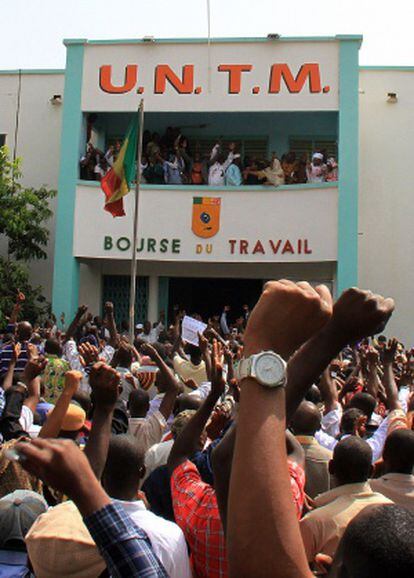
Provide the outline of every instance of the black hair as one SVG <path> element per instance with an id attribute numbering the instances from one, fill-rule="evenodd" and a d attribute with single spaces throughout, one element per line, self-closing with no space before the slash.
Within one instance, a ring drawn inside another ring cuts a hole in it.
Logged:
<path id="1" fill-rule="evenodd" d="M 369 478 L 372 468 L 372 450 L 367 442 L 356 436 L 350 436 L 338 442 L 334 449 L 331 465 L 331 472 L 335 477 L 340 485 L 365 482 Z"/>
<path id="2" fill-rule="evenodd" d="M 136 439 L 129 435 L 123 433 L 118 435 L 112 435 L 110 439 L 107 458 L 102 478 L 103 486 L 112 498 L 124 500 L 133 500 L 136 496 L 140 483 L 140 479 L 145 475 L 144 458 L 144 453 L 140 450 Z"/>
<path id="3" fill-rule="evenodd" d="M 24 321 L 17 323 L 17 337 L 19 341 L 27 341 L 31 338 L 33 330 L 32 326 L 29 322 L 25 321 Z"/>
<path id="4" fill-rule="evenodd" d="M 411 474 L 414 466 L 414 431 L 406 429 L 400 429 L 394 431 L 387 437 L 383 452 L 383 458 L 386 463 L 387 471 L 397 473 Z"/>
<path id="5" fill-rule="evenodd" d="M 321 394 L 319 389 L 316 385 L 312 385 L 308 390 L 305 395 L 305 400 L 309 401 L 317 405 L 322 402 Z"/>
<path id="6" fill-rule="evenodd" d="M 299 406 L 292 419 L 290 424 L 295 435 L 309 435 L 313 436 L 321 427 L 321 415 L 317 406 L 311 402 L 303 401 Z"/>
<path id="7" fill-rule="evenodd" d="M 150 399 L 148 394 L 145 390 L 141 389 L 137 389 L 130 392 L 128 403 L 128 407 L 131 417 L 145 417 L 148 411 Z"/>
<path id="8" fill-rule="evenodd" d="M 414 567 L 414 542 L 413 538 L 414 514 L 401 506 L 390 504 L 382 504 L 383 505 L 368 506 L 351 521 L 344 534 L 341 543 L 343 571 L 340 575 L 352 578 L 412 578 Z"/>
<path id="9" fill-rule="evenodd" d="M 116 358 L 116 362 L 119 367 L 129 368 L 133 360 L 133 349 L 129 344 L 123 343 L 121 345 L 115 353 L 114 357 Z"/>
<path id="10" fill-rule="evenodd" d="M 198 410 L 202 403 L 201 399 L 197 396 L 192 395 L 185 393 L 177 397 L 173 415 L 177 415 L 182 412 L 186 410 Z"/>
<path id="11" fill-rule="evenodd" d="M 371 395 L 367 393 L 361 392 L 357 392 L 352 398 L 347 407 L 360 409 L 367 417 L 368 421 L 370 421 L 373 412 L 377 404 L 375 398 Z"/>
<path id="12" fill-rule="evenodd" d="M 59 342 L 55 339 L 47 339 L 45 343 L 45 353 L 49 354 L 56 355 L 59 357 L 63 356 L 62 355 L 62 348 Z"/>
<path id="13" fill-rule="evenodd" d="M 345 410 L 343 414 L 341 419 L 340 426 L 341 434 L 354 434 L 356 425 L 357 421 L 363 417 L 364 417 L 364 413 L 360 409 L 354 408 L 350 408 Z"/>

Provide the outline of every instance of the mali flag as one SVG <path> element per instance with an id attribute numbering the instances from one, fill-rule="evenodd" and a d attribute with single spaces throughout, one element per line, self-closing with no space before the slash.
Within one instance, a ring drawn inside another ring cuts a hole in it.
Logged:
<path id="1" fill-rule="evenodd" d="M 137 124 L 135 121 L 131 124 L 118 156 L 112 167 L 109 171 L 101 180 L 101 187 L 105 195 L 105 210 L 111 213 L 114 217 L 125 215 L 123 204 L 123 197 L 129 192 L 131 183 L 136 175 L 136 158 L 137 136 Z"/>

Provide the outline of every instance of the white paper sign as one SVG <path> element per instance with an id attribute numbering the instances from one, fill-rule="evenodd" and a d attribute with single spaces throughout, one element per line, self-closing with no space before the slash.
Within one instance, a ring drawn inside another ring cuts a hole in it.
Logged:
<path id="1" fill-rule="evenodd" d="M 199 345 L 199 340 L 198 333 L 203 334 L 208 325 L 189 316 L 184 316 L 182 323 L 182 339 L 187 342 L 197 346 Z"/>

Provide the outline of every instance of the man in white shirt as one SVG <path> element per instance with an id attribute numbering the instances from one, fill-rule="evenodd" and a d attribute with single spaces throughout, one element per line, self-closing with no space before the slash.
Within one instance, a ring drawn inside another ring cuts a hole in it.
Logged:
<path id="1" fill-rule="evenodd" d="M 171 426 L 171 430 L 172 438 L 154 445 L 145 453 L 145 463 L 146 471 L 144 481 L 153 471 L 159 467 L 167 464 L 168 458 L 175 440 L 188 422 L 196 412 L 193 408 L 189 410 L 185 410 L 179 413 L 174 419 Z"/>
<path id="2" fill-rule="evenodd" d="M 139 447 L 143 454 L 153 445 L 160 442 L 167 427 L 167 421 L 172 413 L 176 398 L 179 391 L 179 384 L 173 373 L 163 360 L 155 349 L 151 345 L 147 344 L 143 348 L 145 353 L 149 355 L 159 368 L 156 379 L 157 387 L 164 392 L 162 399 L 159 406 L 155 411 L 149 412 L 150 406 L 150 401 L 148 393 L 144 390 L 138 389 L 131 392 L 129 397 L 128 408 L 130 413 L 129 426 L 129 433 L 137 439 Z"/>
<path id="3" fill-rule="evenodd" d="M 384 495 L 395 503 L 408 509 L 414 512 L 414 477 L 413 473 L 414 461 L 414 431 L 406 429 L 399 429 L 392 432 L 387 439 L 384 448 L 383 455 L 385 474 L 379 478 L 368 480 L 373 491 L 379 492 Z"/>
<path id="4" fill-rule="evenodd" d="M 341 426 L 342 440 L 351 435 L 360 435 L 361 431 L 360 426 L 366 424 L 366 419 L 361 410 L 354 408 L 347 409 L 342 416 Z M 373 463 L 381 458 L 384 446 L 387 436 L 390 423 L 395 414 L 395 410 L 386 417 L 373 435 L 369 438 L 365 440 L 372 449 L 372 459 Z M 331 436 L 321 429 L 315 433 L 315 439 L 324 447 L 332 451 L 338 443 L 338 439 Z M 352 418 L 352 414 L 355 414 L 356 420 L 355 428 L 351 432 L 347 428 L 343 429 L 343 424 L 345 419 Z M 364 417 L 364 424 L 360 421 Z"/>
<path id="5" fill-rule="evenodd" d="M 149 511 L 140 497 L 139 489 L 141 481 L 145 474 L 143 455 L 138 449 L 132 438 L 126 435 L 118 435 L 111 438 L 107 460 L 102 479 L 103 486 L 115 503 L 121 505 L 137 525 L 146 532 L 155 553 L 163 565 L 170 578 L 192 578 L 187 547 L 183 533 L 177 525 L 158 516 Z"/>
<path id="6" fill-rule="evenodd" d="M 228 167 L 232 164 L 234 157 L 235 143 L 230 143 L 228 155 L 221 150 L 220 144 L 216 144 L 213 148 L 210 157 L 210 164 L 208 176 L 208 184 L 211 186 L 225 186 L 225 174 Z"/>
<path id="7" fill-rule="evenodd" d="M 137 335 L 137 338 L 140 340 L 151 344 L 157 342 L 160 334 L 164 327 L 163 323 L 160 320 L 155 327 L 151 327 L 151 322 L 147 321 L 143 324 L 138 324 L 135 329 L 141 329 Z"/>

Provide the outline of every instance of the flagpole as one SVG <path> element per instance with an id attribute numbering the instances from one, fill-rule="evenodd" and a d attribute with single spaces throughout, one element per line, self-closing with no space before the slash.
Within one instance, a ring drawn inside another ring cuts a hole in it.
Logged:
<path id="1" fill-rule="evenodd" d="M 135 201 L 133 223 L 133 240 L 132 245 L 131 268 L 130 290 L 129 313 L 129 331 L 130 343 L 133 345 L 135 333 L 135 301 L 136 287 L 137 265 L 137 245 L 138 223 L 138 214 L 139 198 L 141 179 L 141 166 L 143 139 L 144 109 L 144 99 L 141 99 L 138 111 L 138 136 L 137 159 L 135 197 Z"/>

